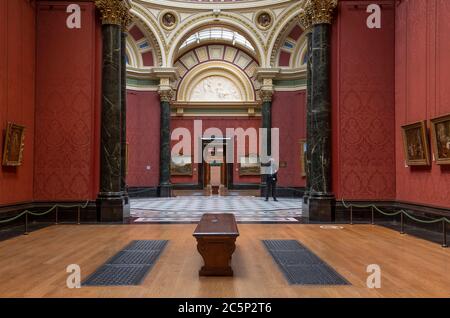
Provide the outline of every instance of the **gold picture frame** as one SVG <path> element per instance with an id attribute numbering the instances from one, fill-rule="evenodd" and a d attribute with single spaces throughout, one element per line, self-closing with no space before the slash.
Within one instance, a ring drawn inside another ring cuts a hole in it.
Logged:
<path id="1" fill-rule="evenodd" d="M 172 176 L 192 176 L 193 174 L 193 157 L 190 155 L 179 155 L 175 156 L 172 156 L 171 161 L 171 169 L 170 171 Z"/>
<path id="2" fill-rule="evenodd" d="M 450 164 L 450 114 L 444 116 L 438 117 L 431 120 L 431 129 L 432 141 L 434 152 L 434 157 L 437 165 L 446 165 Z"/>
<path id="3" fill-rule="evenodd" d="M 306 155 L 305 157 L 306 151 L 306 139 L 302 139 L 299 141 L 300 147 L 300 165 L 301 177 L 306 177 Z"/>
<path id="4" fill-rule="evenodd" d="M 409 166 L 426 166 L 430 165 L 430 153 L 428 141 L 427 126 L 426 121 L 421 121 L 415 123 L 402 126 L 402 132 L 404 148 L 405 158 L 406 164 Z"/>
<path id="5" fill-rule="evenodd" d="M 259 155 L 251 155 L 247 156 L 244 156 L 240 157 L 239 164 L 239 175 L 242 176 L 260 176 L 261 172 L 261 167 L 260 160 L 258 156 Z"/>
<path id="6" fill-rule="evenodd" d="M 7 125 L 5 137 L 2 166 L 14 166 L 16 167 L 22 165 L 23 160 L 23 156 L 25 133 L 25 127 L 14 123 L 8 122 Z"/>

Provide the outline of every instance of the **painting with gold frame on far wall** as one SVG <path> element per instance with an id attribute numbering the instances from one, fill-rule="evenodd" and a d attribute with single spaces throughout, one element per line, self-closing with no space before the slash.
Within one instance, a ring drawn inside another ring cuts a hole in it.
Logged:
<path id="1" fill-rule="evenodd" d="M 3 158 L 2 162 L 3 166 L 21 166 L 23 159 L 24 142 L 25 134 L 25 127 L 14 123 L 8 122 L 6 130 L 4 146 Z"/>
<path id="2" fill-rule="evenodd" d="M 177 156 L 172 156 L 171 163 L 171 175 L 174 176 L 192 176 L 193 174 L 192 156 L 190 155 L 175 155 Z"/>
<path id="3" fill-rule="evenodd" d="M 450 114 L 448 115 L 439 117 L 431 120 L 431 124 L 432 142 L 434 150 L 434 156 L 437 164 L 444 165 L 450 164 Z"/>
<path id="4" fill-rule="evenodd" d="M 426 121 L 421 121 L 419 122 L 402 126 L 402 130 L 404 149 L 407 166 L 425 166 L 430 165 L 430 155 L 427 132 L 427 128 Z"/>
<path id="5" fill-rule="evenodd" d="M 302 177 L 306 177 L 306 155 L 305 157 L 306 151 L 306 140 L 304 139 L 302 139 L 299 141 L 300 145 L 300 167 L 301 175 Z"/>
<path id="6" fill-rule="evenodd" d="M 260 160 L 257 154 L 251 154 L 248 156 L 244 156 L 240 157 L 239 166 L 239 175 L 242 176 L 259 176 L 261 173 L 261 169 Z"/>

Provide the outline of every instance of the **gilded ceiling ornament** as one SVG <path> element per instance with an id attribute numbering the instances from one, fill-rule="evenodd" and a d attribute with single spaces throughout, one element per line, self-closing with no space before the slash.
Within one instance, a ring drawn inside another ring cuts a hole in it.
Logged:
<path id="1" fill-rule="evenodd" d="M 331 24 L 332 22 L 333 14 L 334 10 L 337 6 L 338 0 L 307 0 L 304 6 L 304 9 L 307 13 L 306 14 L 311 16 L 312 23 L 313 25 L 322 24 Z"/>
<path id="2" fill-rule="evenodd" d="M 256 14 L 256 24 L 260 29 L 265 30 L 269 29 L 273 24 L 274 18 L 272 13 L 268 11 L 264 10 L 265 11 L 261 11 Z"/>
<path id="3" fill-rule="evenodd" d="M 177 14 L 175 12 L 171 11 L 163 11 L 160 16 L 160 23 L 163 27 L 163 28 L 167 30 L 171 30 L 175 28 L 178 23 L 179 19 Z"/>
<path id="4" fill-rule="evenodd" d="M 129 10 L 130 6 L 128 0 L 95 0 L 96 7 L 100 10 L 101 14 L 102 24 L 111 24 L 118 25 L 122 26 L 124 22 L 124 15 L 129 14 Z"/>

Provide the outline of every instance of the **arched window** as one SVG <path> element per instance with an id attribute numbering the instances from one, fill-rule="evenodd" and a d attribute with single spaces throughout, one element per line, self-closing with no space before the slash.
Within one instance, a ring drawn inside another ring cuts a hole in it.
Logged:
<path id="1" fill-rule="evenodd" d="M 230 42 L 234 45 L 238 44 L 245 47 L 249 49 L 253 52 L 255 52 L 253 45 L 243 36 L 237 32 L 231 30 L 223 27 L 211 27 L 213 28 L 204 29 L 191 35 L 181 46 L 180 49 L 182 49 L 193 44 L 197 44 L 203 41 L 214 40 L 219 40 L 223 41 Z"/>

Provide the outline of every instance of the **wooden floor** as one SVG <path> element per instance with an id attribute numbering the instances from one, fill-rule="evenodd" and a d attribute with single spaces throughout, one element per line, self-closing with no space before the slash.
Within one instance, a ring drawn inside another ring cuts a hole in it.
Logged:
<path id="1" fill-rule="evenodd" d="M 36 231 L 27 236 L 22 236 L 0 242 L 0 296 L 5 297 L 450 297 L 450 249 L 443 249 L 439 245 L 399 233 L 382 227 L 366 225 L 346 225 L 343 230 L 322 229 L 317 225 L 269 225 L 239 224 L 240 236 L 237 240 L 237 247 L 232 263 L 235 274 L 234 278 L 198 277 L 198 271 L 202 263 L 201 257 L 196 250 L 196 242 L 192 235 L 195 225 L 148 225 L 56 225 Z M 141 286 L 125 287 L 83 287 L 79 289 L 67 289 L 66 284 L 66 267 L 70 264 L 79 264 L 84 278 L 133 239 L 169 239 L 169 244 Z M 352 286 L 329 287 L 289 285 L 261 243 L 261 239 L 297 239 L 309 248 L 351 282 Z M 368 264 L 378 264 L 382 271 L 382 289 L 367 289 L 366 284 Z"/>

